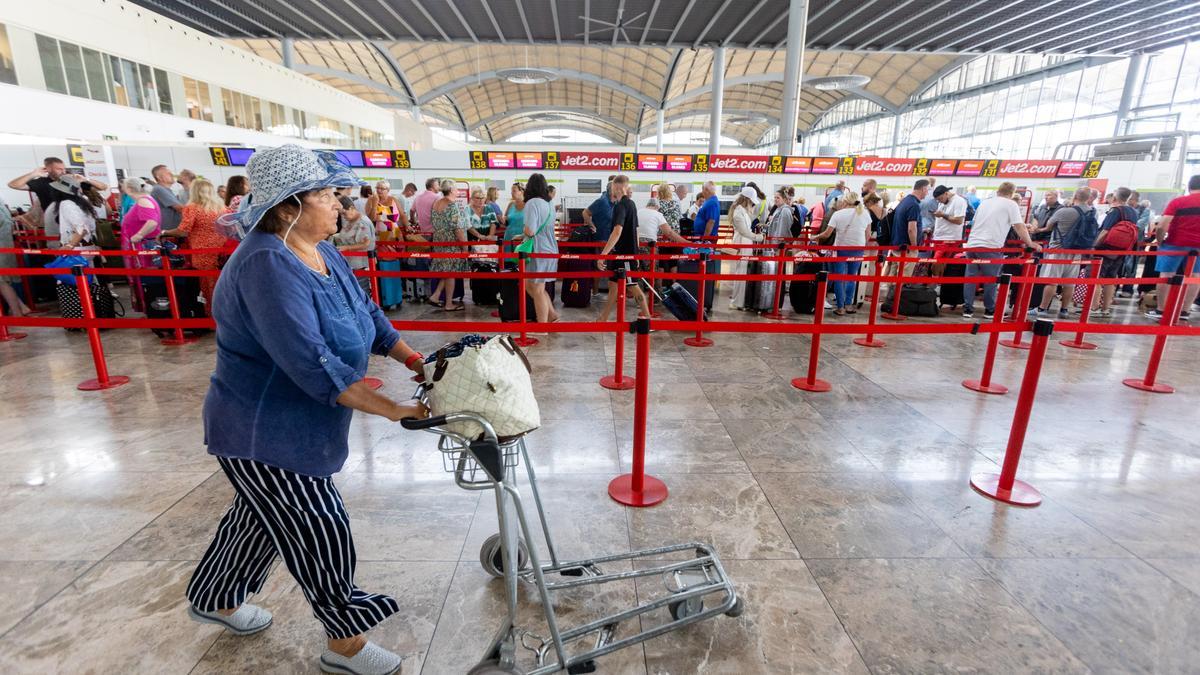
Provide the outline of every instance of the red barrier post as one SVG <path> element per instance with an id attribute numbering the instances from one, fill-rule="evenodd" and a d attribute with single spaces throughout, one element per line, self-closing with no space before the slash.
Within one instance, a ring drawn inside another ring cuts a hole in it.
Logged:
<path id="1" fill-rule="evenodd" d="M 376 305 L 381 305 L 381 295 L 379 278 L 372 275 L 369 279 L 372 299 Z M 373 273 L 378 271 L 377 251 L 373 250 L 367 251 L 368 265 L 368 270 Z"/>
<path id="2" fill-rule="evenodd" d="M 27 275 L 22 277 L 22 287 L 25 298 L 25 305 L 33 312 L 37 312 L 38 308 L 33 291 L 31 280 L 34 278 Z"/>
<path id="3" fill-rule="evenodd" d="M 521 325 L 519 337 L 513 341 L 519 346 L 524 347 L 537 345 L 540 340 L 528 336 L 526 332 L 527 310 L 528 297 L 527 292 L 527 280 L 525 276 L 528 253 L 520 252 L 518 260 L 519 286 L 519 297 L 518 301 L 519 321 Z"/>
<path id="4" fill-rule="evenodd" d="M 697 310 L 697 321 L 703 323 L 706 315 L 706 284 L 708 253 L 703 251 L 699 257 L 699 269 L 700 279 L 698 285 Z M 687 338 L 683 341 L 685 345 L 699 348 L 708 347 L 714 344 L 712 340 L 704 337 L 702 329 L 697 329 L 695 336 Z"/>
<path id="5" fill-rule="evenodd" d="M 28 334 L 17 332 L 9 332 L 7 326 L 8 325 L 0 324 L 0 342 L 5 342 L 14 341 L 26 338 Z M 2 299 L 0 299 L 0 318 L 4 318 L 4 303 Z"/>
<path id="6" fill-rule="evenodd" d="M 772 311 L 760 315 L 764 318 L 772 320 L 784 320 L 785 318 L 781 310 L 782 288 L 785 282 L 785 272 L 786 262 L 783 260 L 786 255 L 786 243 L 779 243 L 777 255 L 779 259 L 777 263 L 773 309 Z"/>
<path id="7" fill-rule="evenodd" d="M 168 273 L 163 279 L 168 299 L 170 314 L 173 321 L 177 322 L 181 320 L 179 305 L 173 276 L 169 274 L 171 270 L 170 256 L 164 247 L 160 247 L 158 251 L 163 271 Z M 174 336 L 160 339 L 161 344 L 168 345 L 184 345 L 196 342 L 198 338 L 185 336 L 181 327 L 175 326 L 174 331 Z"/>
<path id="8" fill-rule="evenodd" d="M 882 318 L 895 321 L 902 321 L 908 318 L 899 314 L 899 309 L 903 287 L 903 279 L 905 263 L 905 259 L 907 256 L 907 246 L 901 245 L 898 250 L 900 256 L 900 260 L 895 278 L 894 287 L 895 291 L 893 297 L 891 311 L 883 314 Z M 825 298 L 818 298 L 818 304 L 823 306 Z"/>
<path id="9" fill-rule="evenodd" d="M 608 487 L 610 497 L 621 504 L 638 507 L 652 506 L 666 500 L 669 488 L 660 479 L 645 474 L 645 448 L 648 401 L 650 344 L 650 319 L 638 319 L 631 324 L 632 331 L 636 333 L 636 355 L 633 453 L 632 472 L 618 476 L 611 481 Z"/>
<path id="10" fill-rule="evenodd" d="M 1002 385 L 992 383 L 991 379 L 999 338 L 999 331 L 992 331 L 988 337 L 988 342 L 982 374 L 978 380 L 967 379 L 962 382 L 963 387 L 980 393 L 1002 395 L 1008 393 L 1008 388 Z M 997 296 L 997 304 L 1003 307 L 1007 301 L 1011 280 L 1011 274 L 1003 274 L 998 277 L 999 290 Z M 996 312 L 993 317 L 993 324 L 998 325 L 1002 323 L 1003 312 Z"/>
<path id="11" fill-rule="evenodd" d="M 599 381 L 600 386 L 613 390 L 626 390 L 634 388 L 635 384 L 634 378 L 626 377 L 623 372 L 624 348 L 624 336 L 626 329 L 625 317 L 626 311 L 626 269 L 622 267 L 617 267 L 609 284 L 616 284 L 617 301 L 616 314 L 616 319 L 620 326 L 616 332 L 614 375 L 603 376 Z"/>
<path id="12" fill-rule="evenodd" d="M 819 356 L 821 335 L 818 331 L 811 335 L 810 351 L 806 378 L 796 378 L 791 381 L 792 387 L 811 392 L 827 392 L 831 390 L 831 383 L 816 378 Z M 821 326 L 823 322 L 824 308 L 823 299 L 827 291 L 828 273 L 823 270 L 816 273 L 818 300 L 814 312 L 814 326 Z"/>
<path id="13" fill-rule="evenodd" d="M 74 266 L 71 271 L 76 280 L 76 286 L 83 315 L 90 325 L 86 328 L 93 357 L 97 377 L 80 383 L 76 388 L 83 391 L 93 391 L 113 388 L 128 383 L 131 379 L 126 376 L 109 376 L 98 328 L 94 324 L 96 317 L 88 283 L 83 266 Z"/>
<path id="14" fill-rule="evenodd" d="M 1143 378 L 1129 378 L 1123 380 L 1123 384 L 1132 388 L 1153 393 L 1169 394 L 1176 392 L 1174 387 L 1164 383 L 1156 382 L 1156 377 L 1165 348 L 1167 339 L 1167 334 L 1155 335 L 1155 340 L 1145 374 Z M 1168 327 L 1176 325 L 1181 309 L 1184 292 L 1184 275 L 1177 274 L 1169 279 L 1169 292 L 1161 324 Z"/>
<path id="15" fill-rule="evenodd" d="M 1074 340 L 1063 340 L 1058 343 L 1065 347 L 1084 350 L 1094 350 L 1098 348 L 1096 344 L 1084 341 L 1084 330 L 1081 328 L 1075 335 Z M 1084 306 L 1078 323 L 1083 326 L 1087 324 L 1097 286 L 1096 284 L 1089 284 L 1085 291 Z M 1098 279 L 1101 265 L 1099 259 L 1091 261 L 1092 269 L 1089 275 L 1090 280 L 1094 281 Z"/>
<path id="16" fill-rule="evenodd" d="M 1020 506 L 1037 506 L 1042 500 L 1040 492 L 1031 485 L 1015 478 L 1049 338 L 1053 331 L 1053 322 L 1039 318 L 1033 325 L 1033 337 L 1019 394 L 1004 458 L 1000 474 L 988 473 L 978 473 L 971 476 L 970 483 L 975 490 L 988 497 L 1009 504 Z"/>
<path id="17" fill-rule="evenodd" d="M 1028 311 L 1034 283 L 1028 281 L 1022 283 L 1018 293 L 1012 315 L 1014 321 L 1022 324 L 1028 319 Z M 999 344 L 1010 348 L 1023 349 L 1030 349 L 1030 343 L 1023 342 L 1023 329 L 1019 328 L 1014 333 L 1013 338 L 1009 340 L 1001 340 Z M 1036 277 L 1040 258 L 1036 253 L 1033 258 L 1023 266 L 1022 276 L 1028 279 Z M 997 306 L 996 311 L 1002 315 L 1005 310 L 1005 306 Z"/>
<path id="18" fill-rule="evenodd" d="M 857 338 L 853 340 L 854 344 L 871 348 L 881 348 L 886 347 L 886 341 L 876 339 L 872 328 L 877 325 L 877 320 L 879 307 L 880 285 L 877 278 L 872 284 L 872 294 L 871 306 L 868 317 L 868 331 L 865 338 Z M 875 277 L 881 276 L 886 258 L 885 254 L 881 252 L 877 254 Z M 860 275 L 864 266 L 860 270 Z"/>

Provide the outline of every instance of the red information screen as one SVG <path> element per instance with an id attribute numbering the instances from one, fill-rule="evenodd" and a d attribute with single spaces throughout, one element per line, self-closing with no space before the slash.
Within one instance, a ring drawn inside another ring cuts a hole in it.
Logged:
<path id="1" fill-rule="evenodd" d="M 1060 165 L 1057 174 L 1058 177 L 1081 177 L 1087 167 L 1088 162 L 1084 161 L 1063 161 Z"/>
<path id="2" fill-rule="evenodd" d="M 832 174 L 837 173 L 839 165 L 839 158 L 826 158 L 822 157 L 813 159 L 812 173 L 817 174 Z"/>
<path id="3" fill-rule="evenodd" d="M 794 157 L 788 156 L 785 160 L 783 169 L 783 173 L 810 173 L 812 169 L 812 159 L 807 157 Z"/>
<path id="4" fill-rule="evenodd" d="M 940 176 L 945 176 L 954 175 L 956 164 L 956 160 L 932 160 L 929 169 L 929 175 Z"/>
<path id="5" fill-rule="evenodd" d="M 668 155 L 666 161 L 666 171 L 676 171 L 687 172 L 692 170 L 692 155 Z"/>
<path id="6" fill-rule="evenodd" d="M 1060 162 L 1056 160 L 1005 160 L 1000 163 L 998 171 L 999 177 L 1014 177 L 1027 178 L 1052 177 L 1056 176 Z"/>
<path id="7" fill-rule="evenodd" d="M 513 153 L 497 152 L 487 152 L 487 165 L 489 169 L 507 169 L 514 168 L 514 157 Z"/>
<path id="8" fill-rule="evenodd" d="M 984 165 L 984 160 L 959 160 L 955 175 L 964 176 L 979 176 L 982 172 Z"/>
<path id="9" fill-rule="evenodd" d="M 393 156 L 391 151 L 372 151 L 368 150 L 363 152 L 366 167 L 375 168 L 391 168 L 393 165 Z"/>
<path id="10" fill-rule="evenodd" d="M 662 170 L 664 157 L 656 154 L 637 154 L 637 170 L 642 171 L 657 171 Z"/>
<path id="11" fill-rule="evenodd" d="M 516 168 L 527 169 L 543 169 L 543 155 L 539 152 L 519 152 L 515 154 Z"/>

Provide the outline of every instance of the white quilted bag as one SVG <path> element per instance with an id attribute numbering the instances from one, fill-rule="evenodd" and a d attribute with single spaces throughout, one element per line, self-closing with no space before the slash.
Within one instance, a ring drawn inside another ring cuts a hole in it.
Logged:
<path id="1" fill-rule="evenodd" d="M 509 335 L 492 337 L 480 346 L 466 346 L 461 355 L 447 358 L 444 348 L 438 351 L 435 360 L 424 365 L 430 409 L 433 415 L 467 412 L 478 414 L 491 423 L 498 437 L 505 439 L 522 435 L 540 427 L 540 413 L 533 391 L 528 360 Z M 469 439 L 475 439 L 484 432 L 478 423 L 467 421 L 448 424 L 446 428 Z"/>

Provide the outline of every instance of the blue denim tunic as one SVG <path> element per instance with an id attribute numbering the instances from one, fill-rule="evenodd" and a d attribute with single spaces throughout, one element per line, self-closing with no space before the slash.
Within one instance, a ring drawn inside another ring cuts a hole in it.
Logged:
<path id="1" fill-rule="evenodd" d="M 380 309 L 365 294 L 336 248 L 324 241 L 317 246 L 329 269 L 328 277 L 309 269 L 274 235 L 253 230 L 238 247 L 223 270 L 214 292 L 214 318 L 216 323 L 217 362 L 204 405 L 205 442 L 211 455 L 254 460 L 305 475 L 324 477 L 340 471 L 348 454 L 348 437 L 352 411 L 335 401 L 347 387 L 364 377 L 370 352 L 384 356 L 401 338 Z"/>

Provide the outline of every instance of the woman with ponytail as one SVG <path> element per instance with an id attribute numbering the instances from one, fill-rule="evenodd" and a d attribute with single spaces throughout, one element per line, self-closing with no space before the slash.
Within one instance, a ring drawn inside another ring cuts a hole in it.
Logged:
<path id="1" fill-rule="evenodd" d="M 839 258 L 854 258 L 861 257 L 869 236 L 871 221 L 870 213 L 864 206 L 858 193 L 848 190 L 837 204 L 837 209 L 832 215 L 825 230 L 816 237 L 820 240 L 832 237 L 836 245 L 850 248 L 836 250 L 835 255 Z M 836 305 L 835 314 L 840 316 L 857 312 L 854 302 L 855 292 L 855 281 L 833 281 Z M 831 275 L 857 275 L 861 265 L 860 260 L 835 262 L 831 263 Z"/>

